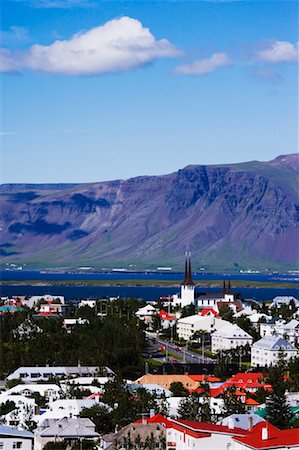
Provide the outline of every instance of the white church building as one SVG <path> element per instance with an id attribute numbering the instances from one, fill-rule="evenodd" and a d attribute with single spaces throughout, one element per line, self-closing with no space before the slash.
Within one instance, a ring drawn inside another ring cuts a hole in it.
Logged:
<path id="1" fill-rule="evenodd" d="M 180 293 L 176 294 L 172 296 L 172 305 L 179 305 L 182 307 L 195 303 L 195 285 L 192 279 L 191 260 L 191 253 L 186 251 L 185 258 L 185 268 L 184 279 L 181 285 Z"/>

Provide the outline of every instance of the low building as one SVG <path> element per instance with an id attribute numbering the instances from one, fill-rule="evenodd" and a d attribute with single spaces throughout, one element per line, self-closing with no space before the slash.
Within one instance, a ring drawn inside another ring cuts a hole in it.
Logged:
<path id="1" fill-rule="evenodd" d="M 298 429 L 279 430 L 270 424 L 266 422 L 257 425 L 252 431 L 252 432 L 244 436 L 237 436 L 233 438 L 235 445 L 232 449 L 237 450 L 253 450 L 257 449 L 262 450 L 299 450 L 299 436 Z"/>
<path id="2" fill-rule="evenodd" d="M 69 319 L 64 319 L 63 324 L 63 328 L 69 333 L 71 333 L 73 329 L 77 326 L 83 325 L 87 325 L 90 323 L 88 319 L 76 318 L 67 318 Z"/>
<path id="3" fill-rule="evenodd" d="M 20 367 L 13 372 L 7 376 L 7 380 L 17 379 L 21 378 L 23 382 L 30 383 L 39 380 L 45 381 L 51 378 L 69 378 L 81 376 L 97 376 L 103 373 L 107 376 L 114 376 L 114 372 L 110 369 L 106 367 L 92 366 L 83 366 L 79 365 L 77 366 L 42 366 L 24 367 Z"/>
<path id="4" fill-rule="evenodd" d="M 137 310 L 138 311 L 134 314 L 138 317 L 138 319 L 143 321 L 147 324 L 151 323 L 153 319 L 153 317 L 157 315 L 157 311 L 155 307 L 150 304 L 147 304 L 147 305 Z"/>
<path id="5" fill-rule="evenodd" d="M 277 363 L 282 352 L 287 360 L 294 357 L 298 357 L 298 350 L 289 343 L 280 337 L 275 335 L 271 336 L 266 336 L 256 342 L 252 345 L 251 360 L 251 365 L 254 367 L 266 367 Z"/>
<path id="6" fill-rule="evenodd" d="M 299 307 L 299 300 L 292 296 L 276 296 L 273 300 L 270 307 L 272 308 L 277 307 L 275 308 L 279 308 L 285 305 L 289 306 L 292 302 L 298 309 Z"/>
<path id="7" fill-rule="evenodd" d="M 5 425 L 0 425 L 0 448 L 3 450 L 11 450 L 16 449 L 29 450 L 33 450 L 34 436 L 31 432 L 22 430 L 15 429 Z"/>
<path id="8" fill-rule="evenodd" d="M 161 326 L 163 329 L 167 329 L 170 327 L 174 326 L 177 320 L 176 316 L 174 315 L 172 315 L 163 310 L 160 310 L 158 314 L 161 322 Z"/>
<path id="9" fill-rule="evenodd" d="M 51 442 L 64 442 L 70 445 L 76 443 L 80 445 L 80 441 L 85 440 L 97 440 L 100 436 L 95 430 L 95 425 L 89 418 L 75 418 L 77 419 L 63 417 L 61 420 L 49 419 L 45 420 L 35 431 L 35 443 L 34 450 L 42 450 L 46 443 Z"/>
<path id="10" fill-rule="evenodd" d="M 222 328 L 228 324 L 229 322 L 223 320 L 212 315 L 207 315 L 203 316 L 197 314 L 181 318 L 177 321 L 177 334 L 180 339 L 191 340 L 196 332 L 201 330 L 207 333 L 211 333 Z"/>
<path id="11" fill-rule="evenodd" d="M 247 344 L 251 345 L 254 339 L 246 332 L 238 326 L 234 324 L 229 324 L 212 334 L 212 351 L 215 352 L 222 350 L 230 350 L 239 347 L 244 346 Z"/>

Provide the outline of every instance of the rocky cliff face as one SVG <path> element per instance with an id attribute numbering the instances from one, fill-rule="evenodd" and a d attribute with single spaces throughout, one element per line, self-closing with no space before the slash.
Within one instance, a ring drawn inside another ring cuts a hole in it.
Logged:
<path id="1" fill-rule="evenodd" d="M 151 177 L 139 177 L 127 180 L 78 185 L 1 185 L 1 252 L 3 262 L 27 263 L 38 266 L 74 267 L 83 265 L 101 267 L 121 266 L 137 268 L 154 267 L 161 264 L 181 267 L 182 255 L 186 248 L 192 250 L 193 268 L 205 267 L 217 269 L 236 267 L 294 267 L 298 261 L 298 219 L 299 215 L 298 188 L 298 176 L 299 160 L 298 155 L 285 155 L 267 163 L 251 162 L 242 164 L 215 166 L 189 166 L 170 175 Z"/>

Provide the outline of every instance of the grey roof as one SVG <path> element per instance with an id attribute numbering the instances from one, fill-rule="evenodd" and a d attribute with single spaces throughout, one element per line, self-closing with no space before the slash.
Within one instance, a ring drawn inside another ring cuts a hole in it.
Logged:
<path id="1" fill-rule="evenodd" d="M 213 333 L 212 338 L 214 337 L 234 338 L 248 339 L 252 339 L 252 336 L 251 336 L 245 331 L 237 325 L 229 323 L 230 324 L 226 325 Z"/>
<path id="2" fill-rule="evenodd" d="M 21 374 L 28 374 L 28 378 L 30 378 L 30 373 L 39 374 L 41 378 L 48 378 L 54 376 L 69 376 L 76 375 L 80 374 L 81 376 L 88 375 L 93 375 L 100 372 L 103 368 L 108 374 L 115 374 L 111 369 L 107 367 L 89 366 L 33 366 L 31 367 L 20 367 L 8 376 L 7 379 L 19 378 Z M 38 379 L 39 377 L 35 377 L 33 378 Z"/>
<path id="3" fill-rule="evenodd" d="M 261 339 L 253 344 L 253 347 L 258 348 L 269 350 L 292 350 L 296 351 L 296 348 L 295 348 L 285 340 L 284 339 L 280 337 L 275 335 L 270 335 L 272 336 L 266 336 Z"/>
<path id="4" fill-rule="evenodd" d="M 106 444 L 109 443 L 111 444 L 106 447 L 106 450 L 111 450 L 115 448 L 114 443 L 116 441 L 120 441 L 130 433 L 131 438 L 133 441 L 139 435 L 143 442 L 152 432 L 157 440 L 158 442 L 161 433 L 165 434 L 165 428 L 162 424 L 156 423 L 149 423 L 145 424 L 139 423 L 133 423 L 124 427 L 115 434 L 108 434 L 101 437 Z"/>
<path id="5" fill-rule="evenodd" d="M 230 424 L 232 420 L 236 428 L 241 428 L 245 430 L 249 430 L 252 425 L 253 427 L 260 422 L 265 422 L 265 419 L 264 419 L 256 414 L 233 414 L 224 418 L 218 422 L 217 423 L 221 425 L 227 426 L 231 425 Z"/>
<path id="6" fill-rule="evenodd" d="M 33 439 L 34 437 L 33 433 L 26 431 L 13 428 L 10 427 L 5 425 L 0 425 L 0 436 L 5 436 L 10 437 L 8 436 L 23 438 L 28 438 Z"/>
<path id="7" fill-rule="evenodd" d="M 39 426 L 36 430 L 36 434 L 45 437 L 59 436 L 60 437 L 99 437 L 99 434 L 95 430 L 95 425 L 90 419 L 86 418 L 63 418 L 54 422 L 48 422 L 52 424 L 49 427 L 40 429 Z"/>

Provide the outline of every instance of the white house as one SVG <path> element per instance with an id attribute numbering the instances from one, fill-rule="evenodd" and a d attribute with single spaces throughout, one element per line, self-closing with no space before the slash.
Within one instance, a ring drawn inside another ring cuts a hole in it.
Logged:
<path id="1" fill-rule="evenodd" d="M 234 443 L 233 438 L 236 436 L 243 437 L 247 432 L 243 429 L 235 427 L 233 423 L 228 426 L 205 423 L 172 419 L 167 422 L 166 438 L 167 440 L 166 450 L 229 450 L 227 449 L 233 450 Z"/>
<path id="2" fill-rule="evenodd" d="M 34 435 L 28 431 L 20 430 L 4 425 L 0 425 L 0 446 L 1 450 L 12 450 L 16 449 L 29 450 L 33 450 Z"/>
<path id="3" fill-rule="evenodd" d="M 299 450 L 299 436 L 298 429 L 294 428 L 295 429 L 280 430 L 266 422 L 267 423 L 260 423 L 255 427 L 253 428 L 252 432 L 244 436 L 235 436 L 233 439 L 235 445 L 230 449 L 235 450 L 275 450 Z"/>
<path id="4" fill-rule="evenodd" d="M 138 319 L 143 321 L 148 324 L 148 323 L 152 322 L 153 316 L 155 316 L 157 314 L 157 310 L 156 309 L 153 305 L 149 304 L 147 304 L 147 305 L 141 308 L 139 308 L 135 314 L 138 318 Z"/>
<path id="5" fill-rule="evenodd" d="M 84 299 L 82 299 L 78 305 L 79 308 L 87 306 L 91 308 L 95 308 L 96 306 L 96 302 L 97 304 L 96 300 Z"/>
<path id="6" fill-rule="evenodd" d="M 35 430 L 35 443 L 34 450 L 40 450 L 49 442 L 68 442 L 69 444 L 78 443 L 83 440 L 97 440 L 100 436 L 95 430 L 95 425 L 89 418 L 77 418 L 75 419 L 65 417 L 59 420 L 47 419 Z"/>
<path id="7" fill-rule="evenodd" d="M 35 296 L 31 296 L 29 299 L 21 297 L 21 303 L 25 306 L 32 308 L 38 303 L 43 300 L 43 301 L 53 303 L 57 302 L 62 305 L 64 305 L 65 301 L 64 296 L 53 296 L 49 294 L 45 294 L 43 295 Z"/>
<path id="8" fill-rule="evenodd" d="M 110 369 L 106 367 L 101 369 L 99 366 L 82 366 L 80 365 L 76 366 L 42 366 L 24 367 L 20 367 L 6 377 L 9 380 L 21 378 L 25 383 L 30 383 L 39 380 L 47 381 L 50 378 L 56 377 L 61 378 L 70 378 L 80 376 L 95 376 L 99 375 L 102 371 L 106 372 L 106 376 L 113 376 L 114 372 Z"/>
<path id="9" fill-rule="evenodd" d="M 275 307 L 279 308 L 284 305 L 290 305 L 291 302 L 295 302 L 294 303 L 297 308 L 299 308 L 299 300 L 292 296 L 276 296 L 273 300 L 270 307 Z"/>
<path id="10" fill-rule="evenodd" d="M 58 385 L 54 384 L 19 384 L 11 388 L 0 394 L 0 401 L 2 404 L 4 398 L 9 395 L 23 395 L 26 397 L 31 397 L 35 393 L 37 393 L 44 397 L 46 401 L 50 401 L 55 400 L 59 398 L 61 389 Z"/>
<path id="11" fill-rule="evenodd" d="M 279 359 L 280 354 L 282 351 L 286 359 L 289 359 L 298 356 L 298 350 L 289 343 L 280 337 L 275 335 L 271 336 L 266 336 L 256 342 L 252 345 L 251 358 L 251 365 L 254 367 L 264 367 L 276 364 Z"/>
<path id="12" fill-rule="evenodd" d="M 230 323 L 214 316 L 201 316 L 196 314 L 194 315 L 181 318 L 177 321 L 177 334 L 180 339 L 190 340 L 196 332 L 200 330 L 204 331 L 208 333 L 212 333 L 213 331 L 218 330 Z"/>
<path id="13" fill-rule="evenodd" d="M 212 351 L 216 352 L 220 350 L 228 350 L 249 344 L 251 345 L 254 339 L 246 332 L 238 326 L 230 323 L 224 327 L 220 328 L 220 330 L 216 331 L 212 334 Z"/>

